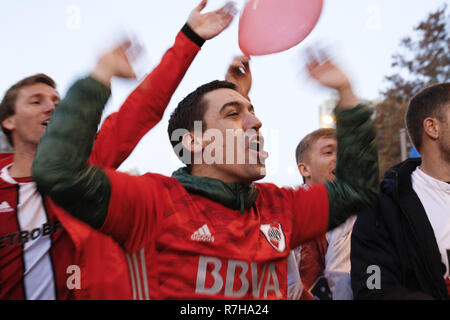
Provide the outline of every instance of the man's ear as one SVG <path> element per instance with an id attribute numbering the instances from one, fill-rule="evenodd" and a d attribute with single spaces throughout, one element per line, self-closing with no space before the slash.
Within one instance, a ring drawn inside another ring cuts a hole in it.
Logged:
<path id="1" fill-rule="evenodd" d="M 301 175 L 304 179 L 305 181 L 311 177 L 311 171 L 309 167 L 306 163 L 300 162 L 298 165 L 298 169 Z"/>
<path id="2" fill-rule="evenodd" d="M 15 117 L 13 116 L 9 116 L 1 122 L 2 127 L 3 127 L 8 130 L 12 131 L 16 128 L 15 123 Z"/>
<path id="3" fill-rule="evenodd" d="M 201 153 L 203 149 L 202 140 L 202 138 L 194 135 L 194 132 L 188 132 L 183 135 L 182 142 L 184 148 L 192 153 Z"/>
<path id="4" fill-rule="evenodd" d="M 202 137 L 194 134 L 194 132 L 188 132 L 183 135 L 182 142 L 183 148 L 188 151 L 189 151 L 192 156 L 190 158 L 192 162 L 191 164 L 202 164 L 203 154 L 203 146 Z"/>
<path id="5" fill-rule="evenodd" d="M 437 140 L 439 137 L 440 133 L 440 129 L 441 129 L 439 121 L 437 119 L 429 117 L 424 120 L 423 125 L 425 135 L 432 139 L 433 140 Z"/>

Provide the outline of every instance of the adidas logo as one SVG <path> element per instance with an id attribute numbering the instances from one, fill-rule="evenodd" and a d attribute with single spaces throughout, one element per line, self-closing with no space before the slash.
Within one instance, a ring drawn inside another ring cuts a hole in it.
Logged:
<path id="1" fill-rule="evenodd" d="M 214 242 L 214 240 L 215 240 L 210 231 L 207 225 L 206 224 L 204 225 L 192 234 L 191 239 L 191 240 L 195 241 L 204 242 Z"/>
<path id="2" fill-rule="evenodd" d="M 0 205 L 0 213 L 9 212 L 14 211 L 13 207 L 12 209 L 11 207 L 7 201 L 3 201 Z"/>

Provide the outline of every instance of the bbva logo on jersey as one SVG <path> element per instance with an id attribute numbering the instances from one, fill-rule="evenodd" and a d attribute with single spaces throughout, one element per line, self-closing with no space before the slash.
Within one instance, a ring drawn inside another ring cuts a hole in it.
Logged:
<path id="1" fill-rule="evenodd" d="M 280 252 L 284 252 L 286 248 L 286 241 L 284 233 L 281 224 L 277 222 L 274 222 L 270 224 L 263 224 L 260 226 L 260 230 L 264 235 L 266 239 L 273 248 Z"/>

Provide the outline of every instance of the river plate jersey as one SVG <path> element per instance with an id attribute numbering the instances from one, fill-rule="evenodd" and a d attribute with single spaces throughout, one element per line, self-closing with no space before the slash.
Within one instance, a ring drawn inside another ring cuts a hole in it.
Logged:
<path id="1" fill-rule="evenodd" d="M 176 179 L 154 174 L 134 178 L 116 171 L 106 171 L 112 187 L 108 214 L 101 231 L 113 236 L 127 250 L 130 273 L 133 283 L 133 296 L 138 299 L 287 299 L 287 259 L 290 249 L 327 231 L 329 209 L 326 189 L 323 184 L 298 189 L 277 187 L 271 184 L 257 184 L 258 197 L 254 205 L 242 215 L 239 210 L 233 210 L 200 195 L 189 193 Z"/>
<path id="2" fill-rule="evenodd" d="M 13 179 L 9 174 L 8 170 L 11 165 L 1 167 L 0 174 L 0 279 L 0 299 L 29 300 L 43 300 L 66 299 L 71 298 L 71 293 L 66 284 L 67 276 L 67 266 L 74 264 L 75 247 L 52 210 L 47 210 L 47 206 L 31 178 Z"/>

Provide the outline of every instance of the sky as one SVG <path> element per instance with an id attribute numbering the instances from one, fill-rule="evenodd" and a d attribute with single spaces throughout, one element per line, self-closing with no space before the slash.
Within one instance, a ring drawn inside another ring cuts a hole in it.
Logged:
<path id="1" fill-rule="evenodd" d="M 321 16 L 315 28 L 305 40 L 293 48 L 284 52 L 265 56 L 252 57 L 251 66 L 253 77 L 253 85 L 250 96 L 257 115 L 263 123 L 262 129 L 270 156 L 267 162 L 267 177 L 262 181 L 285 185 L 301 184 L 301 178 L 296 168 L 295 149 L 299 141 L 310 132 L 319 128 L 319 106 L 332 95 L 333 91 L 321 87 L 308 77 L 305 67 L 305 48 L 318 46 L 328 49 L 333 59 L 350 77 L 355 93 L 363 99 L 377 100 L 384 85 L 383 78 L 393 72 L 391 68 L 391 56 L 398 50 L 400 39 L 412 33 L 414 27 L 430 13 L 450 2 L 445 0 L 325 0 Z M 190 11 L 201 1 L 193 0 L 57 0 L 18 0 L 0 2 L 0 75 L 0 96 L 17 80 L 36 73 L 46 73 L 57 81 L 59 92 L 63 95 L 77 78 L 87 75 L 101 53 L 121 35 L 132 32 L 146 48 L 145 67 L 149 72 L 157 65 L 166 50 L 171 47 L 178 32 L 186 21 Z M 206 42 L 173 97 L 162 121 L 143 138 L 135 150 L 119 170 L 136 170 L 141 173 L 151 172 L 169 175 L 182 165 L 173 153 L 167 134 L 168 117 L 182 99 L 200 85 L 215 79 L 224 79 L 227 68 L 234 56 L 241 54 L 238 43 L 239 35 L 239 13 L 229 28 L 216 38 Z M 105 111 L 105 116 L 117 110 L 138 83 L 116 79 L 112 85 L 112 96 Z M 215 10 L 224 4 L 225 0 L 209 0 L 205 11 Z M 236 0 L 238 10 L 243 8 L 245 0 Z M 258 0 L 272 1 L 281 6 L 285 0 Z"/>

